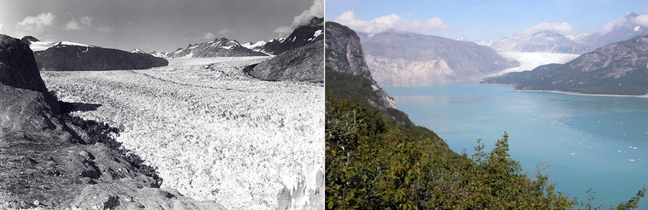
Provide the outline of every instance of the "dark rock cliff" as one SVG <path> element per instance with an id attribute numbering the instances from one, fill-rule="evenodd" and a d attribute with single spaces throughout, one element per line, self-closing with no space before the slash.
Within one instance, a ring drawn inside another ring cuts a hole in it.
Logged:
<path id="1" fill-rule="evenodd" d="M 22 41 L 5 35 L 0 34 L 0 83 L 13 87 L 27 89 L 40 92 L 48 92 L 38 70 L 37 64 L 34 59 L 34 56 L 28 44 L 23 43 Z"/>

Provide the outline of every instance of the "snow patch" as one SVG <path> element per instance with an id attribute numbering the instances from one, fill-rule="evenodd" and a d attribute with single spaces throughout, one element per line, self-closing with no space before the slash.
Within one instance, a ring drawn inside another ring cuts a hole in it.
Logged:
<path id="1" fill-rule="evenodd" d="M 634 31 L 638 31 L 637 32 L 641 30 L 641 26 L 635 26 L 634 29 Z"/>

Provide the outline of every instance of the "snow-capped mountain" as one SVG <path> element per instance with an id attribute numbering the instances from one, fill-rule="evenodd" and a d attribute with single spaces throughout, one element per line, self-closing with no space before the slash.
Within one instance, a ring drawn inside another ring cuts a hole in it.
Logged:
<path id="1" fill-rule="evenodd" d="M 154 51 L 148 54 L 158 57 L 169 58 L 224 57 L 247 56 L 257 56 L 278 55 L 284 52 L 305 46 L 311 43 L 314 43 L 324 38 L 324 29 L 323 18 L 313 17 L 309 24 L 297 27 L 287 38 L 277 38 L 265 41 L 264 40 L 242 44 L 235 40 L 231 40 L 226 38 L 219 38 L 205 43 L 191 44 L 184 48 L 179 48 L 172 52 L 162 52 Z"/>
<path id="2" fill-rule="evenodd" d="M 512 37 L 499 40 L 492 43 L 490 46 L 499 51 L 506 52 L 536 52 L 557 53 L 580 54 L 591 51 L 591 49 L 583 44 L 577 42 L 561 34 L 549 31 L 541 31 L 531 34 L 520 34 Z"/>
<path id="3" fill-rule="evenodd" d="M 32 50 L 37 64 L 40 70 L 60 71 L 81 71 L 106 70 L 143 69 L 168 65 L 168 61 L 162 58 L 155 57 L 141 51 L 137 53 L 114 49 L 107 48 L 67 41 L 53 42 L 44 42 L 30 36 L 26 36 L 20 40 L 28 44 Z"/>
<path id="4" fill-rule="evenodd" d="M 168 58 L 170 54 L 170 52 L 155 51 L 151 51 L 153 52 L 147 53 L 156 57 L 164 58 Z"/>
<path id="5" fill-rule="evenodd" d="M 132 49 L 131 53 L 138 53 L 147 54 L 147 53 L 139 48 L 137 48 L 133 50 Z"/>
<path id="6" fill-rule="evenodd" d="M 314 17 L 308 25 L 304 25 L 297 28 L 287 37 L 279 43 L 269 43 L 264 46 L 265 50 L 275 55 L 278 55 L 286 51 L 298 48 L 317 41 L 324 38 L 323 34 L 324 30 L 323 18 Z"/>
<path id="7" fill-rule="evenodd" d="M 180 48 L 173 52 L 168 53 L 167 56 L 173 58 L 190 58 L 213 57 L 227 57 L 250 56 L 267 56 L 267 54 L 260 52 L 252 50 L 241 45 L 238 41 L 225 38 L 218 38 L 211 41 L 205 43 L 193 44 L 188 45 L 186 48 Z"/>

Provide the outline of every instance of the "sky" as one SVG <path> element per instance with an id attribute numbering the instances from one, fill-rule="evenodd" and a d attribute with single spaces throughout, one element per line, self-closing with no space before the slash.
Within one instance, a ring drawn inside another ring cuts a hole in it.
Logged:
<path id="1" fill-rule="evenodd" d="M 545 0 L 541 1 L 513 0 L 387 0 L 380 1 L 368 0 L 326 0 L 325 17 L 326 21 L 336 21 L 355 30 L 373 35 L 388 30 L 406 31 L 439 36 L 454 39 L 462 37 L 471 41 L 493 41 L 519 34 L 530 33 L 545 30 L 553 31 L 568 36 L 601 31 L 614 25 L 614 21 L 618 20 L 631 12 L 642 14 L 636 21 L 638 25 L 648 26 L 648 0 Z"/>
<path id="2" fill-rule="evenodd" d="M 185 48 L 188 44 L 206 42 L 223 36 L 243 43 L 288 36 L 300 23 L 315 16 L 322 17 L 324 13 L 323 8 L 323 0 L 0 0 L 0 33 L 19 38 L 29 34 L 43 41 L 68 41 L 130 51 L 136 48 L 140 48 L 148 52 L 155 50 L 162 51 L 172 51 L 180 47 Z"/>

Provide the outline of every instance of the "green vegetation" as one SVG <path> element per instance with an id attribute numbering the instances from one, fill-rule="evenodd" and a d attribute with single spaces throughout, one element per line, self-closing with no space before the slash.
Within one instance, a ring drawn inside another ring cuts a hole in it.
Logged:
<path id="1" fill-rule="evenodd" d="M 395 123 L 389 112 L 369 105 L 364 99 L 372 96 L 366 88 L 366 82 L 351 75 L 332 75 L 327 71 L 326 86 L 327 90 L 325 131 L 326 177 L 326 208 L 331 209 L 575 209 L 598 209 L 603 207 L 592 207 L 590 203 L 579 202 L 555 190 L 555 185 L 542 173 L 542 168 L 531 174 L 524 173 L 519 163 L 511 158 L 508 153 L 508 136 L 506 132 L 490 152 L 483 150 L 485 145 L 478 143 L 472 156 L 452 152 L 441 138 L 428 129 L 412 124 L 406 125 Z M 639 199 L 645 195 L 645 188 L 628 201 L 618 205 L 616 209 L 626 209 L 637 208 Z M 330 80 L 331 76 L 345 79 L 349 82 Z M 348 89 L 350 94 L 345 95 L 343 87 L 355 89 Z M 403 114 L 401 118 L 409 119 Z M 353 102 L 347 98 L 355 98 Z"/>

